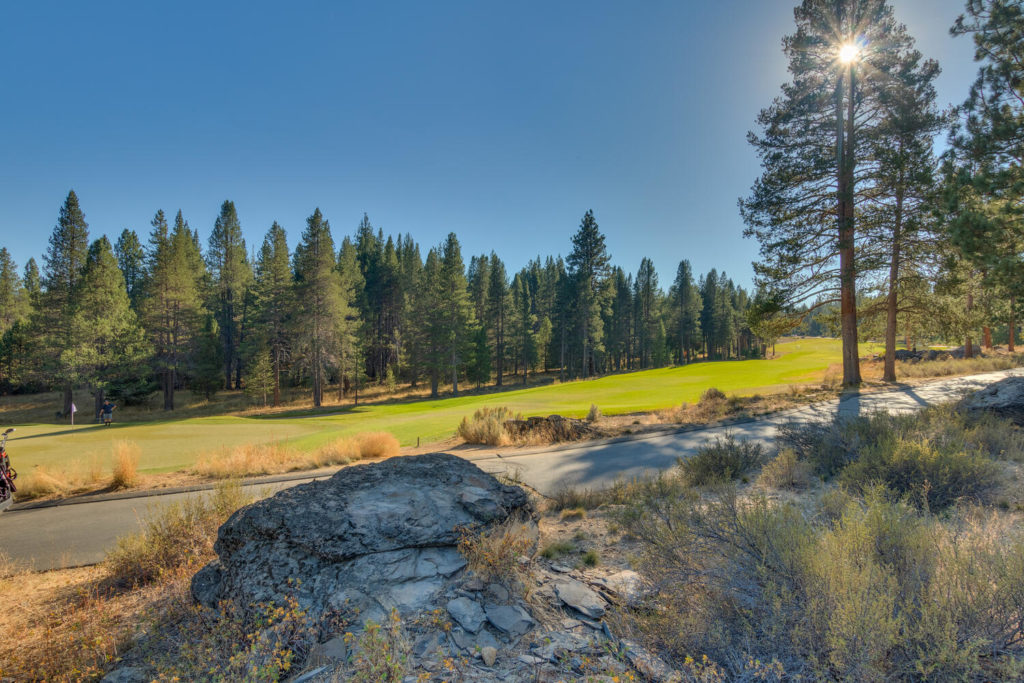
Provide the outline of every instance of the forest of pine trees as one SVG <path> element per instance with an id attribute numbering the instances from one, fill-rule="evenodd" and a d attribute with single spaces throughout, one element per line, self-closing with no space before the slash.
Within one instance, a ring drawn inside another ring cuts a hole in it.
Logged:
<path id="1" fill-rule="evenodd" d="M 175 393 L 184 389 L 208 398 L 220 390 L 243 389 L 256 401 L 280 404 L 283 387 L 307 389 L 315 406 L 335 399 L 357 401 L 359 388 L 367 384 L 428 386 L 432 395 L 468 387 L 527 383 L 532 372 L 557 373 L 562 380 L 709 359 L 747 358 L 763 354 L 765 345 L 748 326 L 749 294 L 716 269 L 695 279 L 688 261 L 682 261 L 667 292 L 663 290 L 651 259 L 643 258 L 634 274 L 613 265 L 593 212 L 587 211 L 570 243 L 570 256 L 537 258 L 512 274 L 495 252 L 465 257 L 454 232 L 424 255 L 410 234 L 387 236 L 364 215 L 354 232 L 336 244 L 328 221 L 317 208 L 309 217 L 294 252 L 289 252 L 286 230 L 275 221 L 255 250 L 246 245 L 235 204 L 225 200 L 205 245 L 179 211 L 170 225 L 163 211 L 156 211 L 148 236 L 125 229 L 112 244 L 104 235 L 91 242 L 83 208 L 72 190 L 62 206 L 41 271 L 33 258 L 20 273 L 5 247 L 0 249 L 0 389 L 8 393 L 61 389 L 68 411 L 73 388 L 88 388 L 99 405 L 106 396 L 126 403 L 141 402 L 159 391 L 165 410 L 175 409 Z"/>

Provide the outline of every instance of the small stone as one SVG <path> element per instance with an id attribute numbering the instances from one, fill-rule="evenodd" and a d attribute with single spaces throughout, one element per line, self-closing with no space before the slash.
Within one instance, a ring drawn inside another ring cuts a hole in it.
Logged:
<path id="1" fill-rule="evenodd" d="M 471 651 L 475 645 L 473 641 L 466 632 L 459 628 L 454 628 L 449 634 L 454 643 L 459 648 L 466 651 Z"/>
<path id="2" fill-rule="evenodd" d="M 606 603 L 597 593 L 580 582 L 572 579 L 555 584 L 555 591 L 561 601 L 585 615 L 592 618 L 600 618 L 605 612 Z"/>
<path id="3" fill-rule="evenodd" d="M 480 578 L 476 577 L 472 577 L 463 584 L 463 589 L 467 591 L 476 592 L 482 591 L 484 588 L 484 583 Z"/>
<path id="4" fill-rule="evenodd" d="M 546 663 L 546 660 L 540 657 L 538 657 L 531 655 L 526 654 L 520 655 L 517 659 L 521 662 L 528 665 L 533 666 L 540 664 Z"/>
<path id="5" fill-rule="evenodd" d="M 342 661 L 348 658 L 348 647 L 343 636 L 335 636 L 327 641 L 318 645 L 315 651 L 319 656 L 331 660 Z"/>
<path id="6" fill-rule="evenodd" d="M 621 598 L 628 604 L 634 604 L 640 601 L 643 596 L 644 592 L 643 580 L 637 572 L 630 570 L 626 570 L 602 578 L 597 583 L 610 590 Z"/>
<path id="7" fill-rule="evenodd" d="M 314 680 L 317 676 L 326 671 L 328 667 L 324 666 L 320 666 L 304 673 L 293 679 L 292 679 L 291 683 L 308 683 Z"/>
<path id="8" fill-rule="evenodd" d="M 637 642 L 623 639 L 621 644 L 626 648 L 625 655 L 634 668 L 650 680 L 659 683 L 670 680 L 677 674 L 662 660 L 645 649 Z"/>
<path id="9" fill-rule="evenodd" d="M 487 618 L 482 607 L 477 602 L 465 597 L 460 597 L 447 602 L 447 611 L 465 630 L 471 633 L 477 633 L 483 625 Z"/>
<path id="10" fill-rule="evenodd" d="M 480 652 L 481 658 L 484 664 L 488 667 L 492 667 L 496 661 L 497 653 L 497 649 L 492 646 L 484 646 Z"/>
<path id="11" fill-rule="evenodd" d="M 488 621 L 497 629 L 514 637 L 525 635 L 536 623 L 526 610 L 519 606 L 495 605 L 489 604 L 484 607 Z"/>
<path id="12" fill-rule="evenodd" d="M 496 649 L 501 649 L 501 644 L 488 630 L 484 629 L 478 633 L 475 640 L 476 646 L 481 648 L 488 647 L 492 647 Z"/>
<path id="13" fill-rule="evenodd" d="M 128 666 L 121 667 L 110 672 L 101 679 L 101 683 L 142 683 L 151 680 L 151 676 L 146 675 L 146 670 L 140 667 L 135 667 Z"/>
<path id="14" fill-rule="evenodd" d="M 571 568 L 560 564 L 552 564 L 551 567 L 552 570 L 559 573 L 569 573 L 571 570 Z"/>
<path id="15" fill-rule="evenodd" d="M 509 597 L 509 593 L 508 590 L 499 584 L 494 583 L 487 585 L 487 595 L 492 598 L 497 602 L 503 603 L 508 601 Z"/>

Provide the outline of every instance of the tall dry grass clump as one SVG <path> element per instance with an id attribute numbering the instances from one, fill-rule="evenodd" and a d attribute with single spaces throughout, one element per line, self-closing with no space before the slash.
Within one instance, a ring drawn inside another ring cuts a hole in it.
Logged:
<path id="1" fill-rule="evenodd" d="M 136 484 L 138 479 L 138 466 L 141 450 L 135 442 L 127 441 L 117 441 L 113 446 L 113 456 L 111 485 L 113 489 L 128 488 Z"/>
<path id="2" fill-rule="evenodd" d="M 88 458 L 79 459 L 61 468 L 53 468 L 40 465 L 21 471 L 17 482 L 18 490 L 15 495 L 16 499 L 21 501 L 50 496 L 67 495 L 98 487 L 104 482 L 104 468 L 98 455 L 94 455 Z"/>
<path id="3" fill-rule="evenodd" d="M 200 455 L 193 470 L 197 474 L 214 478 L 231 478 L 245 476 L 281 473 L 296 469 L 301 469 L 304 459 L 301 453 L 279 441 L 263 444 L 245 444 Z"/>
<path id="4" fill-rule="evenodd" d="M 400 444 L 396 437 L 387 432 L 368 432 L 357 435 L 354 440 L 358 448 L 359 457 L 362 459 L 395 457 L 400 454 Z"/>
<path id="5" fill-rule="evenodd" d="M 367 432 L 355 436 L 335 439 L 312 451 L 302 451 L 281 442 L 274 442 L 263 444 L 245 444 L 201 455 L 193 469 L 196 474 L 219 479 L 284 473 L 293 471 L 348 464 L 358 460 L 373 458 L 392 457 L 400 454 L 400 444 L 394 436 L 386 432 Z"/>
<path id="6" fill-rule="evenodd" d="M 252 502 L 253 497 L 244 491 L 238 481 L 219 484 L 212 494 L 192 496 L 150 514 L 141 533 L 119 538 L 115 548 L 109 552 L 105 561 L 113 582 L 122 586 L 134 586 L 154 581 L 166 573 L 185 567 L 196 567 L 206 563 L 212 555 L 218 529 L 234 511 Z"/>
<path id="7" fill-rule="evenodd" d="M 455 433 L 467 443 L 497 446 L 502 446 L 510 444 L 512 440 L 505 427 L 505 422 L 514 418 L 512 411 L 504 406 L 479 408 L 471 418 L 464 417 Z"/>

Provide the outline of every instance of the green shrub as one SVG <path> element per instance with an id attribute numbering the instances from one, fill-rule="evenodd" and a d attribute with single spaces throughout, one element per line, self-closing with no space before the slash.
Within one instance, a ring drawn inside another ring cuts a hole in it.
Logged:
<path id="1" fill-rule="evenodd" d="M 717 437 L 712 441 L 705 443 L 696 454 L 688 458 L 679 460 L 678 465 L 687 481 L 691 484 L 697 486 L 726 482 L 740 478 L 765 462 L 765 454 L 763 446 L 759 443 L 751 441 L 737 441 L 731 432 L 722 437 Z"/>
<path id="2" fill-rule="evenodd" d="M 791 423 L 780 426 L 777 439 L 782 448 L 791 448 L 800 460 L 805 460 L 813 466 L 816 473 L 827 479 L 837 475 L 873 447 L 893 449 L 900 440 L 932 443 L 937 450 L 945 453 L 968 452 L 991 458 L 1024 462 L 1024 434 L 1010 421 L 993 415 L 967 416 L 950 404 L 928 408 L 905 415 L 876 414 L 835 420 L 831 422 L 803 424 Z"/>
<path id="3" fill-rule="evenodd" d="M 726 679 L 746 680 L 743 667 L 751 661 L 776 662 L 775 671 L 798 672 L 807 680 L 1019 680 L 1024 654 L 1024 538 L 1020 529 L 994 518 L 958 518 L 944 522 L 903 502 L 892 502 L 876 488 L 863 501 L 846 495 L 846 505 L 837 515 L 808 518 L 798 506 L 757 497 L 742 500 L 732 488 L 699 495 L 677 478 L 663 477 L 649 483 L 619 515 L 623 527 L 640 542 L 638 566 L 656 591 L 647 604 L 623 611 L 624 627 L 682 670 L 694 653 L 705 653 Z"/>
<path id="4" fill-rule="evenodd" d="M 698 404 L 710 403 L 720 401 L 725 401 L 727 397 L 722 391 L 715 387 L 710 387 L 701 394 Z"/>
<path id="5" fill-rule="evenodd" d="M 541 551 L 540 555 L 547 559 L 553 560 L 575 551 L 575 547 L 572 543 L 565 541 L 554 541 L 545 546 Z"/>
<path id="6" fill-rule="evenodd" d="M 805 461 L 800 460 L 792 449 L 787 448 L 781 450 L 777 456 L 765 464 L 758 479 L 758 483 L 768 488 L 798 490 L 805 489 L 813 485 L 813 475 L 811 465 Z"/>
<path id="7" fill-rule="evenodd" d="M 619 505 L 631 502 L 636 492 L 643 484 L 642 480 L 636 479 L 631 480 L 619 479 L 606 489 L 597 489 L 564 487 L 555 491 L 546 503 L 546 509 L 550 511 L 579 510 L 591 510 L 606 505 Z"/>
<path id="8" fill-rule="evenodd" d="M 963 499 L 975 502 L 985 502 L 999 483 L 999 472 L 996 465 L 987 457 L 978 453 L 964 452 L 924 440 L 901 438 L 894 443 L 887 441 L 866 447 L 858 459 L 843 470 L 839 478 L 841 482 L 858 491 L 880 483 L 890 490 L 932 510 L 941 510 Z"/>

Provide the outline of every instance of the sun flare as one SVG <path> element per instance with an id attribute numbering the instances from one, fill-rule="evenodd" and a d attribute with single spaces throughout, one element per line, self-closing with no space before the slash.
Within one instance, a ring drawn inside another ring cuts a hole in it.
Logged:
<path id="1" fill-rule="evenodd" d="M 839 60 L 843 63 L 850 63 L 856 60 L 859 55 L 859 48 L 854 44 L 848 43 L 842 45 L 839 50 Z"/>

